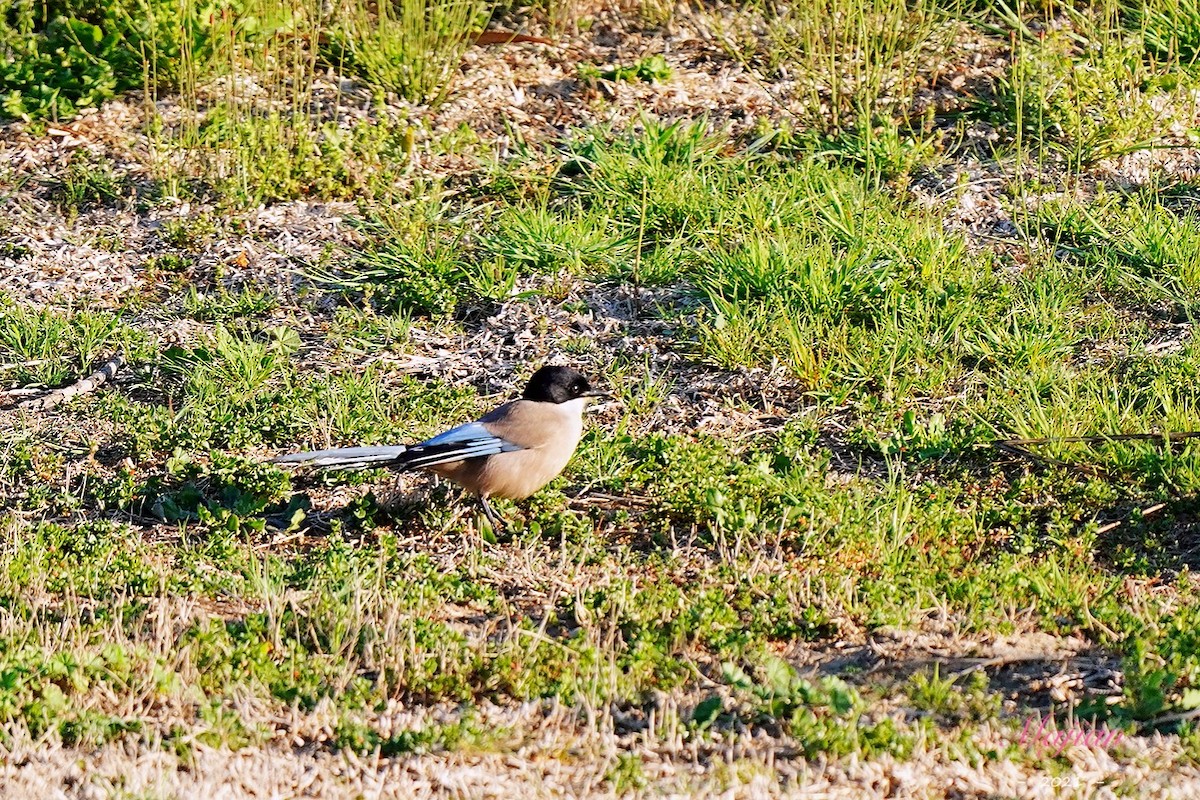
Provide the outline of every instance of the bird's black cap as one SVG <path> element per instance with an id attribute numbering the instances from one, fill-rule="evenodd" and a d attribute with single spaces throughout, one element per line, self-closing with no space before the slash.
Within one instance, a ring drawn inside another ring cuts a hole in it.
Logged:
<path id="1" fill-rule="evenodd" d="M 605 393 L 594 390 L 586 378 L 580 373 L 572 368 L 561 366 L 544 366 L 534 373 L 524 390 L 523 399 L 540 402 L 563 403 L 583 397 L 596 397 L 605 396 Z"/>

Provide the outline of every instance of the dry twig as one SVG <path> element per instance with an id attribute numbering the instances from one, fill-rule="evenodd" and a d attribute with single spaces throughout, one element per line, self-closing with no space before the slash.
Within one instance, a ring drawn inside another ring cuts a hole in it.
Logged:
<path id="1" fill-rule="evenodd" d="M 52 391 L 40 397 L 24 401 L 18 404 L 19 408 L 41 411 L 50 409 L 74 397 L 92 392 L 114 377 L 119 369 L 125 363 L 123 354 L 117 354 L 93 373 L 69 386 Z"/>

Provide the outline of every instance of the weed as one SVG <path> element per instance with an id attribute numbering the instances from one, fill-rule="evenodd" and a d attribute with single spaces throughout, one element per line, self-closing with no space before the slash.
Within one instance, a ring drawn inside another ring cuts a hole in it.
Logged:
<path id="1" fill-rule="evenodd" d="M 1165 301 L 1174 306 L 1176 315 L 1187 319 L 1193 314 L 1200 285 L 1200 265 L 1194 257 L 1193 244 L 1200 232 L 1194 213 L 1176 213 L 1160 204 L 1154 198 L 1139 193 L 1126 198 L 1110 193 L 1102 193 L 1087 205 L 1069 202 L 1047 203 L 1033 220 L 1068 255 L 1090 269 L 1097 269 L 1104 289 L 1147 305 Z"/>
<path id="2" fill-rule="evenodd" d="M 261 319 L 278 306 L 278 298 L 266 290 L 247 285 L 237 292 L 231 292 L 223 287 L 210 294 L 199 293 L 194 284 L 189 286 L 183 298 L 183 309 L 186 314 L 194 319 L 206 321 L 225 321 L 242 318 L 250 318 Z"/>
<path id="3" fill-rule="evenodd" d="M 72 157 L 59 183 L 52 192 L 56 201 L 65 212 L 72 214 L 91 209 L 117 200 L 122 195 L 122 181 L 116 175 L 110 163 L 93 159 L 85 151 L 77 151 Z"/>
<path id="4" fill-rule="evenodd" d="M 914 673 L 908 682 L 909 699 L 915 708 L 935 714 L 942 718 L 957 722 L 970 718 L 981 720 L 992 718 L 998 714 L 1002 703 L 1002 697 L 988 691 L 988 676 L 981 670 L 972 671 L 963 688 L 958 685 L 958 676 L 942 677 L 939 669 L 936 665 L 932 672 L 921 671 Z"/>
<path id="5" fill-rule="evenodd" d="M 391 92 L 411 101 L 435 103 L 443 99 L 451 87 L 451 80 L 469 43 L 469 34 L 483 28 L 487 21 L 486 5 L 478 0 L 438 0 L 429 3 L 403 0 L 372 4 L 358 0 L 349 0 L 341 4 L 325 58 L 336 67 L 363 78 L 377 90 Z"/>
<path id="6" fill-rule="evenodd" d="M 579 64 L 578 73 L 581 80 L 593 83 L 599 80 L 618 81 L 643 81 L 649 83 L 663 82 L 669 80 L 673 74 L 670 67 L 662 55 L 653 55 L 640 60 L 629 66 L 616 66 L 606 70 L 591 64 Z"/>
<path id="7" fill-rule="evenodd" d="M 218 326 L 207 345 L 193 348 L 170 347 L 162 356 L 164 371 L 176 381 L 173 390 L 181 392 L 184 411 L 192 425 L 185 430 L 193 442 L 204 443 L 212 436 L 256 439 L 281 435 L 290 426 L 281 420 L 271 424 L 265 418 L 279 398 L 290 376 L 288 357 L 298 344 L 295 335 L 286 328 L 274 328 L 262 337 L 256 337 Z"/>
<path id="8" fill-rule="evenodd" d="M 170 246 L 185 251 L 196 251 L 218 232 L 217 222 L 208 214 L 197 215 L 165 220 L 162 225 L 161 234 L 163 241 Z"/>
<path id="9" fill-rule="evenodd" d="M 330 340 L 340 351 L 350 354 L 362 354 L 382 350 L 403 351 L 407 345 L 413 320 L 404 314 L 382 315 L 342 305 L 335 312 L 335 323 L 331 331 Z"/>
<path id="10" fill-rule="evenodd" d="M 1068 169 L 1077 170 L 1107 158 L 1152 146 L 1162 120 L 1143 89 L 1145 82 L 1136 41 L 1112 35 L 1103 21 L 1081 16 L 1077 24 L 1079 31 L 1050 33 L 1031 44 L 1021 40 L 1020 50 L 996 88 L 995 102 L 988 104 L 984 115 L 1000 114 L 996 121 L 1007 125 L 1019 151 L 1033 143 L 1037 151 L 1064 159 Z"/>
<path id="11" fill-rule="evenodd" d="M 260 516 L 268 507 L 279 503 L 290 489 L 286 474 L 265 466 L 250 463 L 214 452 L 209 465 L 201 465 L 177 456 L 168 461 L 165 479 L 152 479 L 144 486 L 127 495 L 115 497 L 117 504 L 140 514 L 150 512 L 164 521 L 196 520 L 211 529 L 223 529 L 235 535 L 244 529 L 261 532 L 265 524 Z M 286 510 L 285 516 L 292 518 L 299 507 Z"/>
<path id="12" fill-rule="evenodd" d="M 49 385 L 60 383 L 91 368 L 101 358 L 107 359 L 115 350 L 125 349 L 127 353 L 140 353 L 145 341 L 144 337 L 130 329 L 118 315 L 108 312 L 85 309 L 61 312 L 45 308 L 35 309 L 0 296 L 0 357 L 16 367 L 5 376 L 20 382 L 36 382 Z"/>
<path id="13" fill-rule="evenodd" d="M 333 124 L 310 125 L 310 120 L 302 114 L 260 113 L 233 105 L 221 105 L 209 112 L 191 150 L 208 154 L 196 169 L 216 185 L 221 195 L 241 205 L 308 197 L 329 198 L 349 198 L 363 191 L 374 191 L 368 175 L 390 143 L 384 128 L 363 122 L 346 132 Z"/>
<path id="14" fill-rule="evenodd" d="M 836 131 L 883 117 L 906 116 L 921 79 L 918 68 L 927 51 L 945 49 L 953 35 L 953 26 L 948 20 L 956 14 L 956 5 L 937 2 L 904 3 L 893 0 L 828 0 L 821 2 L 766 7 L 760 15 L 748 15 L 717 26 L 721 42 L 731 57 L 771 75 L 786 70 L 795 74 L 805 101 L 803 113 L 807 122 Z"/>
<path id="15" fill-rule="evenodd" d="M 912 749 L 911 739 L 888 717 L 872 723 L 862 718 L 864 702 L 855 690 L 837 678 L 825 678 L 816 684 L 800 678 L 793 667 L 779 658 L 767 657 L 760 667 L 761 679 L 756 680 L 735 664 L 728 663 L 723 666 L 723 679 L 740 694 L 742 704 L 731 710 L 758 724 L 783 724 L 812 757 L 821 752 L 836 755 L 852 752 L 874 753 L 887 752 L 902 755 Z M 701 717 L 711 717 L 716 709 L 704 707 Z"/>
<path id="16" fill-rule="evenodd" d="M 489 226 L 491 230 L 482 237 L 479 246 L 483 255 L 511 265 L 521 273 L 558 274 L 562 272 L 606 272 L 626 253 L 627 242 L 607 234 L 592 218 L 579 212 L 553 213 L 545 207 L 511 209 L 505 212 Z M 481 284 L 480 289 L 489 288 Z"/>
<path id="17" fill-rule="evenodd" d="M 407 730 L 384 735 L 364 723 L 351 719 L 341 721 L 336 729 L 333 741 L 334 747 L 367 754 L 374 753 L 387 757 L 413 753 L 417 754 L 452 751 L 466 747 L 481 747 L 495 737 L 498 732 L 481 727 L 468 712 L 453 724 L 432 726 L 419 730 Z"/>
<path id="18" fill-rule="evenodd" d="M 101 27 L 76 19 L 58 17 L 49 23 L 41 34 L 31 35 L 28 29 L 30 22 L 27 18 L 18 23 L 26 27 L 25 35 L 16 35 L 0 27 L 0 34 L 5 34 L 0 42 L 0 113 L 9 118 L 26 120 L 45 117 L 52 120 L 70 119 L 79 108 L 98 105 L 119 91 L 136 85 L 137 75 L 119 74 L 113 68 L 113 51 L 117 44 L 113 35 L 106 36 Z"/>
<path id="19" fill-rule="evenodd" d="M 1130 28 L 1141 33 L 1146 51 L 1167 65 L 1193 66 L 1200 55 L 1200 5 L 1192 0 L 1161 0 L 1137 4 L 1131 4 L 1127 16 L 1127 23 Z"/>
<path id="20" fill-rule="evenodd" d="M 648 782 L 642 761 L 638 755 L 630 753 L 620 753 L 617 757 L 616 763 L 611 767 L 606 777 L 617 794 L 641 791 L 647 786 Z"/>
<path id="21" fill-rule="evenodd" d="M 463 281 L 465 269 L 457 242 L 446 240 L 444 233 L 431 225 L 406 234 L 385 234 L 376 247 L 365 252 L 339 276 L 319 276 L 327 284 L 346 290 L 365 290 L 378 300 L 385 311 L 440 316 L 450 315 L 466 295 L 463 289 L 470 289 Z"/>

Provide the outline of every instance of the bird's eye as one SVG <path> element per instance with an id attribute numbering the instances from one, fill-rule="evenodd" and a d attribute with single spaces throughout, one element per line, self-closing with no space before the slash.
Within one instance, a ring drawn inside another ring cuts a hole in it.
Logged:
<path id="1" fill-rule="evenodd" d="M 581 382 L 577 382 L 572 385 L 572 392 L 576 394 L 580 394 L 586 390 L 584 386 Z"/>

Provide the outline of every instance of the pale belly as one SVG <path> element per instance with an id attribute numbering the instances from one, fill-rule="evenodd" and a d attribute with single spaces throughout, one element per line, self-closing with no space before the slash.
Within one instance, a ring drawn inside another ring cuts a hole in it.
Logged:
<path id="1" fill-rule="evenodd" d="M 457 483 L 476 495 L 517 500 L 525 499 L 539 490 L 555 478 L 565 468 L 573 452 L 573 448 L 556 448 L 553 452 L 540 449 L 533 449 L 504 453 L 488 457 L 448 463 L 432 467 L 430 471 Z"/>

